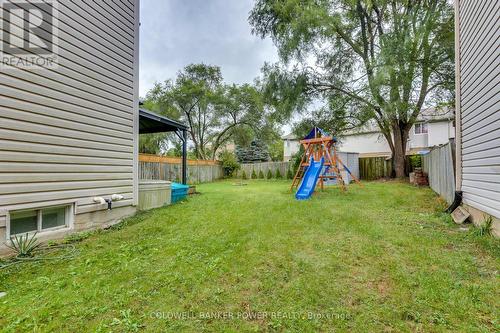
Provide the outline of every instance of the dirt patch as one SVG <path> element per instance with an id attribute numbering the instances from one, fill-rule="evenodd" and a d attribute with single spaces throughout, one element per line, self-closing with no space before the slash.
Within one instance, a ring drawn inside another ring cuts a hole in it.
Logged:
<path id="1" fill-rule="evenodd" d="M 259 312 L 255 311 L 252 310 L 251 307 L 250 303 L 246 301 L 242 301 L 240 304 L 240 308 L 242 309 L 241 314 L 240 314 L 244 320 L 255 323 L 257 325 L 258 325 L 261 331 L 265 331 L 268 326 L 268 323 L 266 319 L 266 316 Z"/>
<path id="2" fill-rule="evenodd" d="M 391 289 L 390 285 L 389 285 L 388 281 L 379 281 L 381 282 L 377 283 L 377 289 L 380 295 L 381 295 L 384 297 L 385 297 L 390 293 Z"/>
<path id="3" fill-rule="evenodd" d="M 368 284 L 369 289 L 374 290 L 383 298 L 385 298 L 389 296 L 392 290 L 391 284 L 389 280 L 390 279 L 383 279 L 381 280 L 373 281 L 369 281 Z"/>

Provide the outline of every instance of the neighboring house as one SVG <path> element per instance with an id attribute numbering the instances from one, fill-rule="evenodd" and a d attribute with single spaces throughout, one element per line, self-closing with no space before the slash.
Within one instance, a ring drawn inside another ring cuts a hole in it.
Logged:
<path id="1" fill-rule="evenodd" d="M 186 133 L 182 125 L 138 109 L 139 0 L 120 0 L 112 3 L 101 1 L 59 1 L 57 9 L 59 30 L 58 55 L 59 66 L 37 70 L 28 70 L 20 68 L 0 68 L 0 192 L 0 249 L 12 235 L 38 231 L 40 239 L 58 238 L 70 232 L 106 226 L 135 213 L 137 209 L 139 188 L 138 171 L 138 134 L 174 130 Z M 95 199 L 109 199 L 114 195 L 115 201 L 109 211 L 107 203 Z M 30 15 L 21 15 L 14 24 L 28 24 L 24 20 Z M 38 1 L 31 4 L 42 10 Z M 48 38 L 45 32 L 40 38 Z M 11 29 L 13 34 L 20 29 Z"/>
<path id="2" fill-rule="evenodd" d="M 291 133 L 281 138 L 283 139 L 284 145 L 284 156 L 283 161 L 287 162 L 288 161 L 292 158 L 294 154 L 295 154 L 299 151 L 300 147 L 299 140 L 294 134 Z"/>
<path id="3" fill-rule="evenodd" d="M 347 133 L 347 134 L 339 138 L 340 141 L 339 146 L 342 151 L 358 152 L 360 157 L 376 157 L 380 156 L 387 157 L 391 157 L 391 151 L 386 139 L 376 126 L 368 126 L 361 129 Z"/>
<path id="4" fill-rule="evenodd" d="M 439 110 L 430 108 L 422 111 L 417 122 L 410 131 L 407 147 L 407 154 L 412 155 L 427 150 L 432 147 L 447 143 L 451 139 L 455 137 L 455 131 L 453 123 L 454 117 L 453 111 L 447 109 Z M 378 156 L 391 157 L 391 151 L 386 139 L 380 131 L 377 126 L 366 126 L 363 128 L 349 132 L 339 138 L 339 151 L 359 153 L 359 157 L 374 157 Z M 292 155 L 299 150 L 299 140 L 292 134 L 283 137 L 284 143 L 284 160 L 288 161 Z"/>
<path id="5" fill-rule="evenodd" d="M 456 154 L 456 187 L 458 191 L 462 191 L 463 201 L 467 210 L 471 213 L 473 222 L 480 223 L 485 220 L 486 213 L 497 220 L 493 224 L 496 235 L 500 237 L 500 78 L 500 49 L 498 44 L 500 39 L 500 21 L 498 17 L 500 10 L 500 2 L 483 0 L 477 1 L 467 0 L 456 0 L 455 4 L 456 90 L 456 121 L 457 127 L 456 141 L 457 145 Z"/>
<path id="6" fill-rule="evenodd" d="M 451 139 L 455 137 L 455 131 L 453 123 L 454 117 L 453 111 L 448 109 L 438 110 L 430 108 L 422 111 L 418 118 L 417 122 L 410 130 L 407 146 L 407 155 L 413 155 L 427 150 L 432 147 L 447 143 Z M 386 139 L 376 125 L 347 133 L 346 135 L 340 137 L 340 150 L 360 153 L 360 157 L 391 156 L 391 151 Z"/>

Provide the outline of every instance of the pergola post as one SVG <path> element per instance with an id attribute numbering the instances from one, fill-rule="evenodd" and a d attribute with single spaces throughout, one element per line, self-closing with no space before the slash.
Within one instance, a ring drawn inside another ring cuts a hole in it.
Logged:
<path id="1" fill-rule="evenodd" d="M 182 183 L 187 186 L 187 131 L 183 129 L 182 134 Z"/>

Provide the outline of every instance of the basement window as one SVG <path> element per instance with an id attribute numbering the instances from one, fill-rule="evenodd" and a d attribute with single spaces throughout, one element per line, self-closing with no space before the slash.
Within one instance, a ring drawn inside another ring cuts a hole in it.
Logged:
<path id="1" fill-rule="evenodd" d="M 34 210 L 29 210 L 13 212 L 10 213 L 10 235 L 23 234 L 28 233 L 41 232 L 60 229 L 61 228 L 69 227 L 71 208 L 70 206 L 63 206 L 61 207 L 53 207 Z"/>

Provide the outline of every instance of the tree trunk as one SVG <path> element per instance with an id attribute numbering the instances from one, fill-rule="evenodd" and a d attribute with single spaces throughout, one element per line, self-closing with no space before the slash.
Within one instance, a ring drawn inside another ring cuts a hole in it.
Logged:
<path id="1" fill-rule="evenodd" d="M 403 124 L 398 123 L 393 126 L 394 142 L 393 161 L 395 173 L 396 178 L 402 178 L 406 177 L 406 170 L 405 166 L 406 150 L 408 136 L 409 132 Z"/>

